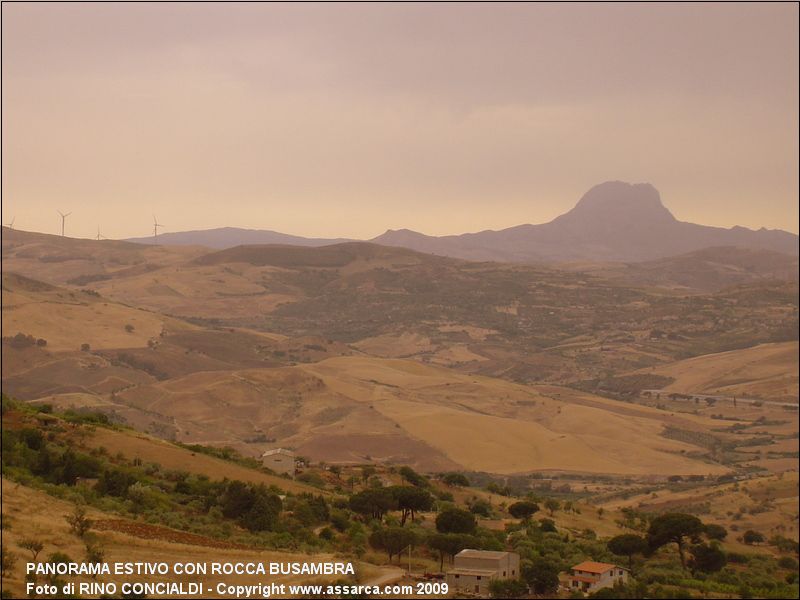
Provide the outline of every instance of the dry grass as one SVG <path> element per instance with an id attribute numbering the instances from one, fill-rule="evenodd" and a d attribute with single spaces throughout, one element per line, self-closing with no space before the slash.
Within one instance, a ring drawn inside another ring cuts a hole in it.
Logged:
<path id="1" fill-rule="evenodd" d="M 714 354 L 709 354 L 642 371 L 672 377 L 677 380 L 664 389 L 687 394 L 696 393 L 758 398 L 790 402 L 798 402 L 798 342 L 779 343 L 763 344 L 749 348 Z"/>
<path id="2" fill-rule="evenodd" d="M 63 552 L 76 561 L 83 561 L 85 552 L 83 542 L 70 532 L 64 517 L 72 512 L 73 506 L 69 503 L 4 479 L 3 484 L 3 512 L 10 522 L 10 529 L 3 531 L 3 546 L 19 557 L 9 579 L 4 579 L 4 590 L 11 592 L 13 597 L 25 597 L 25 562 L 30 559 L 30 553 L 17 547 L 20 541 L 29 538 L 40 540 L 45 545 L 39 561 L 55 552 Z M 105 553 L 105 562 L 165 562 L 171 565 L 180 562 L 313 562 L 337 560 L 330 554 L 311 555 L 272 551 L 225 549 L 168 542 L 158 539 L 146 539 L 112 531 L 95 531 L 95 535 Z M 99 577 L 97 581 L 141 581 L 145 582 L 166 581 L 198 581 L 213 588 L 220 581 L 236 585 L 252 585 L 272 581 L 279 583 L 309 583 L 325 581 L 325 577 L 309 578 L 304 580 L 303 576 L 268 576 L 249 575 L 209 576 L 139 576 Z M 361 565 L 356 564 L 357 577 L 375 576 L 381 571 L 371 566 L 362 573 Z M 91 509 L 88 515 L 94 519 L 109 519 L 110 515 Z M 220 597 L 213 589 L 204 597 Z M 74 581 L 92 581 L 88 578 L 75 577 Z"/>
<path id="3" fill-rule="evenodd" d="M 159 463 L 165 469 L 181 470 L 205 475 L 214 480 L 226 478 L 268 485 L 275 485 L 282 489 L 296 493 L 305 492 L 320 493 L 317 489 L 294 481 L 271 475 L 210 456 L 188 450 L 140 433 L 97 428 L 86 443 L 94 447 L 104 447 L 113 455 L 120 452 L 129 459 L 138 458 L 145 462 Z"/>
<path id="4" fill-rule="evenodd" d="M 89 343 L 92 349 L 135 347 L 146 347 L 149 339 L 158 338 L 164 326 L 179 327 L 175 321 L 150 312 L 99 300 L 78 292 L 59 291 L 45 292 L 7 291 L 4 287 L 2 320 L 4 331 L 11 335 L 20 332 L 47 340 L 47 348 L 54 351 L 78 350 L 83 343 Z M 125 325 L 132 325 L 133 331 L 127 331 Z"/>
<path id="5" fill-rule="evenodd" d="M 569 401 L 574 392 L 555 387 L 546 388 L 548 395 L 563 391 L 563 400 L 546 396 L 531 388 L 489 378 L 464 375 L 410 361 L 377 359 L 364 357 L 340 357 L 303 367 L 322 379 L 331 390 L 357 401 L 368 401 L 377 412 L 398 425 L 412 437 L 425 442 L 464 468 L 499 473 L 513 473 L 553 469 L 598 473 L 647 474 L 707 474 L 724 472 L 724 468 L 694 460 L 682 455 L 696 448 L 659 437 L 668 416 L 657 410 L 598 399 L 598 407 Z M 706 418 L 673 417 L 698 427 L 705 423 L 718 424 Z M 607 406 L 629 412 L 615 415 Z"/>
<path id="6" fill-rule="evenodd" d="M 699 515 L 703 521 L 717 523 L 727 528 L 729 532 L 726 545 L 730 550 L 751 552 L 755 549 L 768 550 L 765 546 L 746 546 L 736 539 L 745 531 L 751 529 L 762 533 L 767 539 L 776 534 L 798 540 L 798 472 L 783 473 L 741 482 L 715 485 L 687 490 L 670 491 L 666 490 L 651 494 L 638 495 L 622 500 L 616 499 L 602 504 L 605 509 L 618 510 L 624 507 L 633 507 L 646 511 L 660 512 L 679 511 L 688 507 L 707 505 L 707 511 Z"/>

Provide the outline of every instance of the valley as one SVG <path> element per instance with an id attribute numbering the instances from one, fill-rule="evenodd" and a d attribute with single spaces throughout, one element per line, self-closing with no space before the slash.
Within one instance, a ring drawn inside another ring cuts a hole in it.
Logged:
<path id="1" fill-rule="evenodd" d="M 695 514 L 732 532 L 727 552 L 753 552 L 735 531 L 755 531 L 783 546 L 797 539 L 796 480 L 798 447 L 797 280 L 768 258 L 748 251 L 728 253 L 714 285 L 705 285 L 709 256 L 659 260 L 659 265 L 535 264 L 472 262 L 359 242 L 313 247 L 267 245 L 214 249 L 71 239 L 3 229 L 3 392 L 21 405 L 3 417 L 11 432 L 56 425 L 50 434 L 156 490 L 142 496 L 148 521 L 140 521 L 137 499 L 104 501 L 93 488 L 66 492 L 93 505 L 97 540 L 111 557 L 116 548 L 146 546 L 150 554 L 174 561 L 183 542 L 193 548 L 226 547 L 231 556 L 304 549 L 318 557 L 360 537 L 336 532 L 328 543 L 299 530 L 248 535 L 242 521 L 219 528 L 212 517 L 187 511 L 186 499 L 232 480 L 282 493 L 291 507 L 319 494 L 332 506 L 347 506 L 347 496 L 375 485 L 406 485 L 399 473 L 408 468 L 430 479 L 434 495 L 476 512 L 484 537 L 517 527 L 507 508 L 515 497 L 555 500 L 573 508 L 549 515 L 579 546 L 586 536 L 618 536 L 669 509 Z M 52 503 L 34 465 L 9 468 L 9 518 L 19 502 Z M 380 544 L 361 541 L 359 577 L 396 582 L 402 574 L 376 550 Z M 289 447 L 304 465 L 294 480 L 259 467 L 263 451 Z M 51 534 L 64 525 L 25 523 L 24 532 L 62 546 Z M 430 540 L 414 561 L 419 571 L 439 570 Z M 440 484 L 444 473 L 461 473 L 471 484 L 463 489 Z M 752 560 L 778 560 L 784 550 L 768 544 Z M 422 519 L 418 539 L 433 535 L 433 513 Z M 756 500 L 762 488 L 780 499 L 765 504 Z M 598 546 L 589 552 L 596 558 L 608 551 Z M 69 503 L 50 509 L 68 515 Z M 23 454 L 9 464 L 28 464 Z M 684 275 L 696 267 L 699 280 Z M 3 455 L 17 457 L 18 445 Z"/>

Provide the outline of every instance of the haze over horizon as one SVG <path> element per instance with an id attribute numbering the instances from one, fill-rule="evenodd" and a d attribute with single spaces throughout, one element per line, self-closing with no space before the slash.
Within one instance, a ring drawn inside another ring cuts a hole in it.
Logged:
<path id="1" fill-rule="evenodd" d="M 708 225 L 798 230 L 798 7 L 794 5 L 383 5 L 379 6 L 4 4 L 3 15 L 3 224 L 46 233 L 60 233 L 59 209 L 69 213 L 67 235 L 94 238 L 98 227 L 110 238 L 140 237 L 152 231 L 152 212 L 167 232 L 228 226 L 270 230 L 311 237 L 371 238 L 390 228 L 444 235 L 546 222 L 568 211 L 591 186 L 610 179 L 652 183 L 676 219 Z"/>

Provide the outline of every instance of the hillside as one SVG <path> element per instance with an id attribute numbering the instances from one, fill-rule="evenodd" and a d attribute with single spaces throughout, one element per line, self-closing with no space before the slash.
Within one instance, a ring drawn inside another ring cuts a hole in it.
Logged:
<path id="1" fill-rule="evenodd" d="M 734 286 L 772 280 L 798 281 L 798 258 L 784 253 L 761 249 L 729 246 L 707 248 L 681 255 L 654 260 L 618 265 L 570 265 L 575 270 L 588 271 L 595 275 L 619 279 L 631 285 L 666 288 L 684 291 L 712 292 Z"/>
<path id="2" fill-rule="evenodd" d="M 189 555 L 196 562 L 272 562 L 306 560 L 307 554 L 252 548 L 238 548 L 234 545 L 161 527 L 150 526 L 132 519 L 120 519 L 118 515 L 98 510 L 90 510 L 89 517 L 94 521 L 96 529 L 92 534 L 95 545 L 101 547 L 106 562 L 164 562 L 170 565 L 186 561 Z M 67 501 L 50 496 L 40 491 L 3 479 L 3 501 L 4 519 L 8 519 L 9 527 L 3 534 L 5 547 L 19 557 L 8 578 L 4 580 L 4 589 L 18 597 L 25 597 L 25 573 L 23 560 L 30 559 L 29 553 L 18 547 L 27 540 L 37 540 L 43 544 L 43 558 L 57 552 L 80 561 L 86 552 L 84 540 L 71 533 L 65 518 L 73 512 L 75 505 Z M 154 582 L 175 580 L 175 578 L 142 575 L 138 576 L 101 577 L 100 581 Z M 244 574 L 235 577 L 236 585 L 256 585 L 261 582 L 261 576 Z M 287 575 L 274 577 L 275 582 L 286 583 L 309 582 L 307 577 Z M 216 585 L 219 578 L 210 575 L 192 577 L 210 586 Z M 204 597 L 225 598 L 212 588 L 212 592 L 205 591 Z M 331 560 L 332 554 L 322 553 L 315 556 L 315 560 Z M 77 582 L 93 582 L 93 578 L 88 576 L 71 579 Z M 318 581 L 325 581 L 325 577 L 318 577 Z M 99 597 L 96 593 L 87 597 Z"/>
<path id="3" fill-rule="evenodd" d="M 693 356 L 791 340 L 797 332 L 797 281 L 768 279 L 706 293 L 682 294 L 670 287 L 635 287 L 611 276 L 530 265 L 470 262 L 358 241 L 315 248 L 277 245 L 243 246 L 217 251 L 198 248 L 148 247 L 14 232 L 4 258 L 3 311 L 3 387 L 19 400 L 63 409 L 98 410 L 143 432 L 169 440 L 232 447 L 249 457 L 275 446 L 288 446 L 314 459 L 344 465 L 371 461 L 411 465 L 430 472 L 457 469 L 510 475 L 546 471 L 640 476 L 723 473 L 750 458 L 740 453 L 714 455 L 716 444 L 732 443 L 713 416 L 634 406 L 599 395 L 631 400 L 643 389 L 662 387 L 678 378 L 656 370 Z M 784 355 L 769 373 L 789 368 L 797 356 Z M 72 283 L 77 272 L 94 273 L 96 281 Z M 52 270 L 51 256 L 69 256 L 57 273 Z M 757 385 L 762 375 L 752 372 L 741 385 Z M 466 431 L 474 442 L 469 448 L 460 444 Z M 784 392 L 796 398 L 796 384 Z M 120 269 L 120 252 L 128 262 Z"/>
<path id="4" fill-rule="evenodd" d="M 656 367 L 645 372 L 669 377 L 675 380 L 662 388 L 668 392 L 677 392 L 687 394 L 705 394 L 796 403 L 798 398 L 798 342 L 781 343 L 760 345 L 750 348 L 700 356 Z"/>
<path id="5" fill-rule="evenodd" d="M 223 249 L 241 245 L 254 245 L 273 244 L 307 246 L 321 246 L 350 241 L 340 238 L 334 239 L 312 238 L 285 234 L 269 230 L 258 230 L 229 227 L 205 230 L 174 232 L 161 232 L 156 239 L 152 236 L 126 239 L 125 241 L 142 244 L 165 245 L 196 245 L 218 249 Z"/>

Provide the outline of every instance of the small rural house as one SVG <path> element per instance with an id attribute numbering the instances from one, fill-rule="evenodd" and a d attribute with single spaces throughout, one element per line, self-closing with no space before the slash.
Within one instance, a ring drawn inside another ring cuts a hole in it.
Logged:
<path id="1" fill-rule="evenodd" d="M 571 591 L 580 591 L 586 593 L 592 593 L 600 589 L 612 587 L 618 582 L 626 583 L 628 579 L 628 570 L 613 564 L 588 561 L 586 561 L 572 567 L 569 578 L 569 587 Z"/>
<path id="2" fill-rule="evenodd" d="M 263 466 L 268 468 L 278 474 L 287 474 L 294 479 L 295 473 L 295 455 L 293 451 L 281 448 L 265 451 L 261 457 Z"/>
<path id="3" fill-rule="evenodd" d="M 451 590 L 464 591 L 480 595 L 488 595 L 490 582 L 495 579 L 517 579 L 520 573 L 519 568 L 520 558 L 518 554 L 510 552 L 476 550 L 472 549 L 464 549 L 456 555 L 454 561 L 454 568 L 447 573 L 446 580 Z"/>

